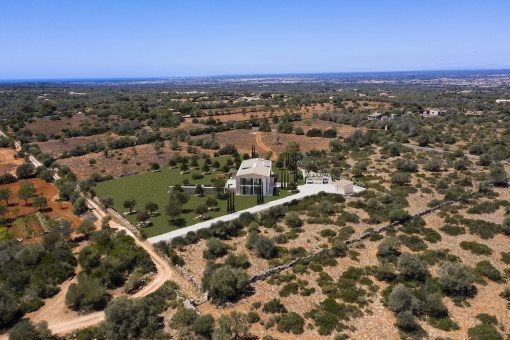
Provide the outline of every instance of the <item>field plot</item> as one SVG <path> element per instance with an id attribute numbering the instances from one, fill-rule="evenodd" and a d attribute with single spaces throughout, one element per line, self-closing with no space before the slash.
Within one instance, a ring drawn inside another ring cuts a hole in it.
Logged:
<path id="1" fill-rule="evenodd" d="M 105 134 L 86 136 L 67 138 L 63 141 L 57 140 L 49 140 L 45 142 L 41 142 L 37 143 L 39 146 L 42 152 L 48 153 L 53 155 L 58 156 L 65 152 L 70 150 L 74 147 L 85 147 L 88 143 L 95 142 L 99 142 L 104 143 Z M 113 138 L 115 135 L 112 135 Z"/>
<path id="2" fill-rule="evenodd" d="M 58 120 L 53 120 L 49 117 L 39 118 L 35 118 L 33 123 L 26 123 L 26 128 L 34 133 L 34 137 L 37 133 L 41 133 L 47 136 L 51 134 L 56 134 L 54 135 L 62 134 L 62 128 L 73 129 L 78 129 L 87 120 L 92 126 L 99 121 L 95 115 L 91 115 L 87 116 L 83 114 L 75 114 L 70 118 L 66 117 L 62 117 Z"/>
<path id="3" fill-rule="evenodd" d="M 232 121 L 238 121 L 249 120 L 253 116 L 257 118 L 269 117 L 270 113 L 269 111 L 263 111 L 264 106 L 255 106 L 255 111 L 252 112 L 253 106 L 245 107 L 246 111 L 245 113 L 242 112 L 243 108 L 230 108 L 230 113 L 214 115 L 213 118 L 218 119 L 222 122 Z M 296 113 L 301 113 L 311 118 L 312 113 L 318 113 L 327 112 L 332 110 L 332 104 L 324 104 L 324 106 L 318 105 L 304 106 L 297 110 L 292 111 Z M 213 109 L 207 110 L 207 109 L 203 112 L 210 113 L 225 111 L 224 110 L 218 109 Z M 278 116 L 282 116 L 284 113 L 275 106 L 275 112 L 274 113 Z M 186 122 L 191 122 L 194 118 L 186 118 Z M 198 119 L 207 119 L 207 117 L 198 117 Z"/>
<path id="4" fill-rule="evenodd" d="M 5 174 L 9 173 L 15 176 L 15 171 L 18 166 L 25 163 L 23 158 L 15 158 L 16 152 L 14 149 L 0 148 L 0 174 Z"/>
<path id="5" fill-rule="evenodd" d="M 213 171 L 210 175 L 206 175 L 202 178 L 194 180 L 193 175 L 201 174 L 201 170 L 192 170 L 189 174 L 181 175 L 179 169 L 170 169 L 166 166 L 159 172 L 148 172 L 132 176 L 128 176 L 105 182 L 99 183 L 96 189 L 96 193 L 100 197 L 109 195 L 114 197 L 115 209 L 121 213 L 129 210 L 122 207 L 125 200 L 134 198 L 137 202 L 134 210 L 143 210 L 146 203 L 152 201 L 158 204 L 160 216 L 149 218 L 153 225 L 144 229 L 149 237 L 154 236 L 174 230 L 178 228 L 191 225 L 200 222 L 194 219 L 198 216 L 195 212 L 196 207 L 205 203 L 208 198 L 216 198 L 216 194 L 211 194 L 200 197 L 190 193 L 188 202 L 183 205 L 183 214 L 173 222 L 165 213 L 165 207 L 169 202 L 168 186 L 182 184 L 186 178 L 190 185 L 200 184 L 205 185 L 211 185 L 211 180 L 222 173 Z M 239 211 L 256 205 L 257 200 L 256 196 L 236 196 L 235 200 L 236 210 Z M 215 218 L 226 214 L 227 201 L 222 199 L 217 200 L 219 210 L 206 213 L 206 215 Z M 280 196 L 265 197 L 266 202 L 289 195 L 286 190 L 281 190 Z M 125 216 L 133 225 L 137 225 L 136 214 Z M 227 161 L 227 157 L 216 158 L 222 166 Z M 203 166 L 203 160 L 199 160 L 199 165 Z"/>
<path id="6" fill-rule="evenodd" d="M 43 234 L 44 232 L 43 228 L 37 218 L 34 214 L 30 214 L 26 216 L 18 218 L 13 222 L 14 226 L 13 228 L 16 234 L 16 238 L 31 238 L 39 236 Z"/>
<path id="7" fill-rule="evenodd" d="M 156 162 L 162 166 L 167 164 L 173 155 L 178 152 L 182 155 L 189 155 L 186 151 L 186 145 L 181 142 L 182 151 L 174 151 L 168 146 L 169 142 L 165 140 L 165 146 L 161 148 L 162 153 L 158 156 L 151 144 L 138 145 L 134 147 L 109 151 L 108 157 L 105 157 L 104 153 L 94 153 L 81 156 L 58 160 L 60 164 L 69 166 L 80 180 L 88 177 L 94 173 L 100 173 L 104 176 L 111 175 L 114 177 L 118 177 L 129 174 L 144 172 L 149 168 L 149 163 Z M 212 150 L 199 150 L 212 155 Z"/>
<path id="8" fill-rule="evenodd" d="M 9 200 L 9 211 L 5 216 L 8 220 L 7 225 L 8 229 L 18 238 L 26 238 L 29 234 L 31 239 L 25 241 L 29 243 L 39 241 L 38 236 L 42 235 L 44 231 L 36 215 L 38 213 L 36 209 L 30 205 L 31 199 L 28 205 L 23 201 L 16 198 L 16 194 L 21 184 L 26 181 L 33 183 L 36 190 L 36 197 L 42 193 L 48 200 L 48 205 L 43 212 L 44 216 L 54 219 L 64 219 L 70 222 L 72 228 L 77 226 L 83 221 L 72 213 L 72 204 L 69 202 L 61 202 L 60 204 L 55 201 L 58 197 L 58 189 L 52 184 L 39 179 L 29 179 L 27 180 L 4 185 L 0 185 L 0 189 L 5 188 L 9 188 L 11 192 Z"/>

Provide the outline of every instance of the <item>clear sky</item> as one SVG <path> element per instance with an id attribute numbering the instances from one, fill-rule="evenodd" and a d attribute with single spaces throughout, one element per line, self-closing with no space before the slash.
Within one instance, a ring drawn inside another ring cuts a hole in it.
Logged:
<path id="1" fill-rule="evenodd" d="M 510 68 L 510 0 L 380 0 L 294 1 L 152 0 L 58 0 L 0 0 L 0 79 L 123 78 L 138 77 L 167 77 L 245 74 L 380 71 L 496 68 Z"/>

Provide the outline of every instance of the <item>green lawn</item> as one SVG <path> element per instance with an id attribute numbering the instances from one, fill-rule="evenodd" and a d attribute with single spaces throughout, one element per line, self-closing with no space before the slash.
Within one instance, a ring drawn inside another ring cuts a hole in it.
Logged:
<path id="1" fill-rule="evenodd" d="M 206 175 L 203 179 L 192 180 L 192 173 L 202 174 L 202 170 L 191 170 L 189 174 L 181 175 L 179 169 L 171 169 L 167 166 L 163 166 L 160 172 L 149 172 L 98 183 L 96 190 L 97 195 L 101 197 L 110 195 L 114 197 L 115 204 L 114 208 L 120 213 L 129 211 L 123 207 L 123 202 L 127 199 L 135 198 L 137 203 L 134 210 L 142 210 L 147 202 L 151 200 L 159 205 L 159 211 L 161 215 L 150 219 L 153 225 L 144 229 L 148 237 L 152 237 L 183 227 L 192 225 L 199 222 L 194 219 L 197 215 L 194 211 L 197 206 L 205 203 L 208 196 L 216 197 L 215 193 L 201 197 L 191 194 L 189 200 L 183 207 L 183 213 L 176 222 L 171 222 L 168 216 L 166 216 L 164 207 L 169 203 L 168 186 L 182 183 L 186 177 L 191 185 L 200 184 L 211 185 L 211 180 L 221 173 L 212 171 L 211 175 Z M 236 211 L 240 211 L 256 205 L 256 196 L 235 196 Z M 217 199 L 219 211 L 206 214 L 212 218 L 226 215 L 227 200 Z M 280 190 L 280 196 L 264 197 L 266 203 L 289 195 L 288 191 Z M 125 216 L 133 225 L 137 225 L 135 214 Z M 219 157 L 211 161 L 218 160 L 222 166 L 229 157 Z M 198 165 L 202 166 L 204 161 L 200 160 Z"/>

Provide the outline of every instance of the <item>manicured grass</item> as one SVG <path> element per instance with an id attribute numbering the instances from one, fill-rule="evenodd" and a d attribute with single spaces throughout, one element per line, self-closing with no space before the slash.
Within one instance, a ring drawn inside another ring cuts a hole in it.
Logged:
<path id="1" fill-rule="evenodd" d="M 202 170 L 191 170 L 189 174 L 180 175 L 180 169 L 171 169 L 167 166 L 163 166 L 160 172 L 148 172 L 99 183 L 96 189 L 97 196 L 101 197 L 110 195 L 114 197 L 115 208 L 120 214 L 129 210 L 123 207 L 123 201 L 133 198 L 138 202 L 133 210 L 139 211 L 143 210 L 146 203 L 151 200 L 159 205 L 159 216 L 151 217 L 152 226 L 143 229 L 149 238 L 158 235 L 183 227 L 201 222 L 194 219 L 197 215 L 194 211 L 197 206 L 205 203 L 207 197 L 216 197 L 215 194 L 206 195 L 202 198 L 190 193 L 190 199 L 183 207 L 183 214 L 173 223 L 165 213 L 165 207 L 169 202 L 168 186 L 178 184 L 182 184 L 184 179 L 188 179 L 190 185 L 201 184 L 212 185 L 211 180 L 222 172 L 211 171 L 211 175 L 205 175 L 203 179 L 192 180 L 193 173 L 202 174 Z M 236 212 L 256 205 L 257 196 L 235 196 Z M 219 211 L 205 214 L 213 218 L 226 215 L 227 200 L 217 199 Z M 280 190 L 280 196 L 264 197 L 266 203 L 289 195 L 288 191 Z M 135 214 L 125 216 L 133 225 L 137 225 Z M 229 157 L 219 157 L 211 161 L 218 160 L 222 166 Z M 198 165 L 202 166 L 204 161 L 200 160 Z"/>

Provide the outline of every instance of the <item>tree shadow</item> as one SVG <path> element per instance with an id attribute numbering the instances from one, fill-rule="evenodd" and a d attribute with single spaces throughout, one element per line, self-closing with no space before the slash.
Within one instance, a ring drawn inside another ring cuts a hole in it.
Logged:
<path id="1" fill-rule="evenodd" d="M 177 227 L 180 228 L 184 227 L 186 225 L 186 221 L 185 219 L 181 217 L 182 218 L 178 218 L 173 221 L 171 220 L 170 219 L 169 224 Z"/>

